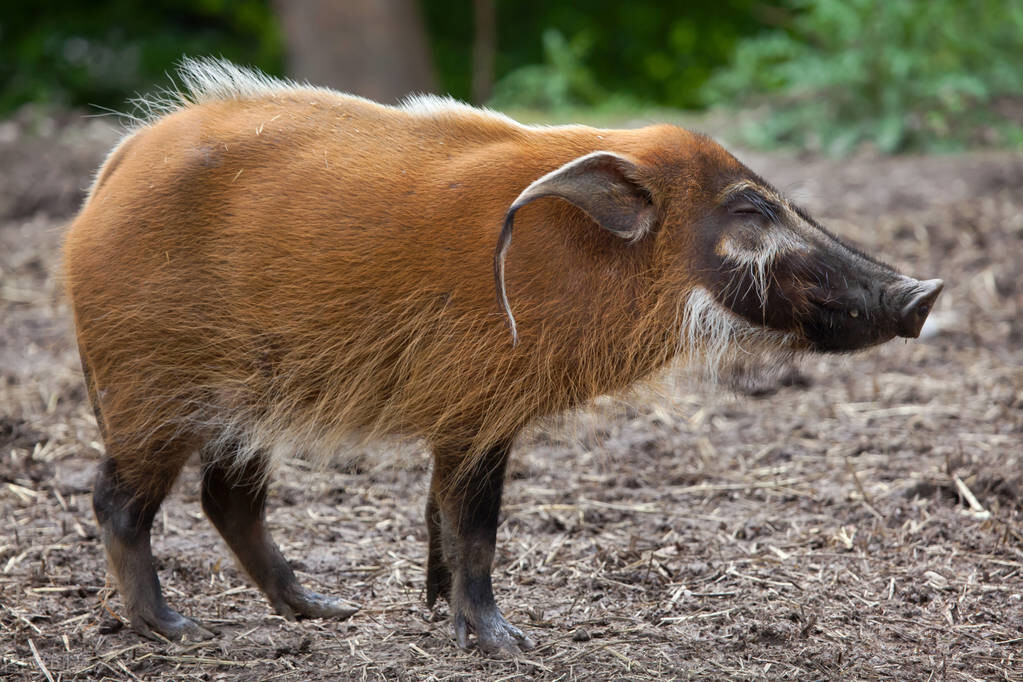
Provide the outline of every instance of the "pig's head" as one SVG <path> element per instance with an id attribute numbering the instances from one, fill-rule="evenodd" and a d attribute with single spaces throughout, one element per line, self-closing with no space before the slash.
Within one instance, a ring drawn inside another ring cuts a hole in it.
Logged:
<path id="1" fill-rule="evenodd" d="M 696 226 L 696 253 L 700 284 L 713 295 L 715 302 L 754 325 L 792 334 L 797 345 L 808 350 L 827 352 L 855 351 L 898 337 L 916 338 L 944 283 L 938 279 L 920 281 L 898 274 L 895 270 L 837 239 L 803 210 L 793 205 L 760 179 L 743 176 L 725 185 L 716 195 L 712 209 Z"/>
<path id="2" fill-rule="evenodd" d="M 516 209 L 541 197 L 558 197 L 578 206 L 602 228 L 622 238 L 622 248 L 632 248 L 643 240 L 654 240 L 654 267 L 665 290 L 677 300 L 680 352 L 699 355 L 713 372 L 721 365 L 745 365 L 771 355 L 778 357 L 800 352 L 852 352 L 898 337 L 916 338 L 944 283 L 938 279 L 921 281 L 904 276 L 839 239 L 709 139 L 693 136 L 688 154 L 677 159 L 663 153 L 644 163 L 641 156 L 597 151 L 570 162 L 531 183 L 509 208 L 495 258 L 498 299 L 516 333 L 504 288 L 503 267 Z"/>

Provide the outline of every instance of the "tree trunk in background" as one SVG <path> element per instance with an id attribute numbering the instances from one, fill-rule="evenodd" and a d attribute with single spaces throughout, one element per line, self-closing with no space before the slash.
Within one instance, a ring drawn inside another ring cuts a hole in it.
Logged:
<path id="1" fill-rule="evenodd" d="M 317 85 L 324 85 L 386 103 L 391 103 L 412 92 L 428 92 L 434 90 L 435 82 L 429 43 L 418 0 L 273 0 L 286 38 L 289 77 Z"/>
<path id="2" fill-rule="evenodd" d="M 473 52 L 472 94 L 474 103 L 482 104 L 491 98 L 494 79 L 494 57 L 496 49 L 496 13 L 494 0 L 474 0 L 474 14 L 475 36 Z"/>

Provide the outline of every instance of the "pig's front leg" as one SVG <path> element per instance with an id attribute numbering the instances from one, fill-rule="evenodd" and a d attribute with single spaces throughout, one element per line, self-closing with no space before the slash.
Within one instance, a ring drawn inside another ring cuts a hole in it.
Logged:
<path id="1" fill-rule="evenodd" d="M 431 607 L 439 595 L 448 599 L 457 643 L 467 649 L 469 631 L 475 633 L 479 647 L 488 654 L 516 654 L 534 647 L 534 642 L 504 618 L 494 600 L 491 577 L 504 475 L 509 446 L 504 444 L 491 449 L 467 472 L 458 470 L 463 452 L 439 448 L 434 448 L 434 468 L 427 510 L 429 549 L 427 576 L 427 600 Z"/>

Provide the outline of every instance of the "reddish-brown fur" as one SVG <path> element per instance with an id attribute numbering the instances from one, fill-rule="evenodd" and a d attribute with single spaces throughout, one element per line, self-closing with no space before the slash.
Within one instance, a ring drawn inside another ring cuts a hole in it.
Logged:
<path id="1" fill-rule="evenodd" d="M 293 89 L 258 98 L 207 102 L 186 107 L 140 129 L 116 150 L 101 171 L 89 201 L 69 231 L 65 250 L 67 275 L 81 350 L 108 439 L 108 450 L 137 489 L 165 488 L 193 448 L 228 431 L 232 438 L 332 449 L 352 435 L 400 434 L 467 446 L 467 456 L 514 434 L 531 419 L 625 387 L 662 365 L 676 352 L 679 302 L 690 278 L 683 231 L 666 231 L 632 245 L 597 227 L 579 209 L 555 198 L 540 200 L 519 210 L 506 278 L 522 339 L 514 346 L 495 298 L 492 268 L 494 245 L 508 206 L 532 180 L 593 150 L 611 150 L 635 161 L 673 224 L 684 225 L 713 205 L 705 175 L 739 164 L 708 139 L 668 125 L 620 132 L 582 127 L 528 128 L 465 107 L 422 115 L 322 91 Z"/>

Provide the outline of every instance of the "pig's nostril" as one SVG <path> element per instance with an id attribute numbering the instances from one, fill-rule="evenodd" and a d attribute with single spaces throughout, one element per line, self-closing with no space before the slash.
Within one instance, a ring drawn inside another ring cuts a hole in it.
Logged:
<path id="1" fill-rule="evenodd" d="M 898 332 L 900 336 L 916 338 L 919 334 L 925 320 L 931 310 L 936 299 L 944 287 L 942 280 L 935 279 L 919 283 L 912 291 L 910 299 L 902 308 L 900 312 L 899 328 Z"/>

